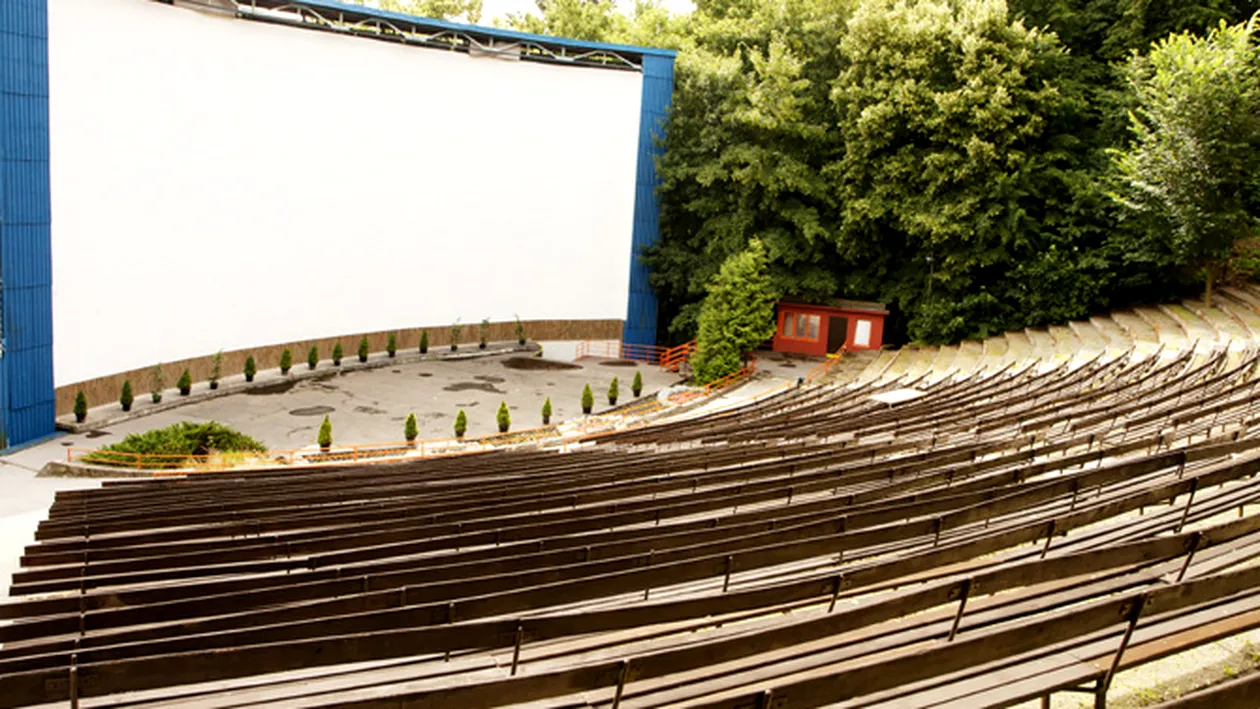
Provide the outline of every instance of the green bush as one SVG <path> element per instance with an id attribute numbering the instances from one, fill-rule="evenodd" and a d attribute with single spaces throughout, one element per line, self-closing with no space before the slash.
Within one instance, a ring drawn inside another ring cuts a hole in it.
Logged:
<path id="1" fill-rule="evenodd" d="M 636 370 L 632 383 L 632 392 L 635 398 L 640 396 L 643 388 L 643 384 L 641 372 Z"/>
<path id="2" fill-rule="evenodd" d="M 85 420 L 88 412 L 88 406 L 85 394 L 82 390 L 79 390 L 76 395 L 73 409 L 76 421 L 81 423 Z"/>
<path id="3" fill-rule="evenodd" d="M 589 384 L 586 384 L 582 392 L 581 399 L 582 410 L 584 414 L 590 414 L 593 408 L 594 402 L 593 392 L 592 391 Z"/>
<path id="4" fill-rule="evenodd" d="M 490 328 L 490 322 L 488 318 L 482 320 L 479 326 L 479 349 L 485 349 L 487 345 Z"/>
<path id="5" fill-rule="evenodd" d="M 407 442 L 412 442 L 418 437 L 418 430 L 416 418 L 414 413 L 409 413 L 404 426 L 404 437 Z"/>
<path id="6" fill-rule="evenodd" d="M 463 325 L 457 320 L 450 328 L 450 347 L 451 351 L 457 351 L 459 338 L 463 328 Z"/>
<path id="7" fill-rule="evenodd" d="M 396 355 L 397 347 L 396 335 L 392 332 L 388 337 L 386 349 L 388 357 L 393 359 Z"/>
<path id="8" fill-rule="evenodd" d="M 316 368 L 319 359 L 317 346 L 312 345 L 308 352 L 307 358 L 308 368 L 312 370 Z"/>
<path id="9" fill-rule="evenodd" d="M 153 403 L 159 403 L 162 398 L 162 393 L 165 388 L 165 380 L 162 366 L 159 362 L 152 371 L 152 377 L 151 398 Z"/>
<path id="10" fill-rule="evenodd" d="M 287 375 L 292 366 L 292 354 L 289 348 L 283 350 L 280 360 L 280 369 L 281 373 Z"/>
<path id="11" fill-rule="evenodd" d="M 728 258 L 710 284 L 698 316 L 697 349 L 692 361 L 695 384 L 706 384 L 739 371 L 743 365 L 743 355 L 774 335 L 776 326 L 774 312 L 777 295 L 769 274 L 767 251 L 759 240 L 753 239 L 746 250 Z"/>
<path id="12" fill-rule="evenodd" d="M 251 382 L 253 381 L 257 371 L 256 363 L 254 357 L 251 355 L 247 357 L 244 366 L 244 374 L 247 382 Z"/>
<path id="13" fill-rule="evenodd" d="M 134 401 L 134 397 L 131 384 L 129 380 L 125 380 L 121 392 L 119 401 L 122 409 L 125 413 L 131 410 Z"/>
<path id="14" fill-rule="evenodd" d="M 130 456 L 109 454 L 135 454 L 173 456 L 155 463 L 146 461 L 147 467 L 176 468 L 185 466 L 192 456 L 202 456 L 217 453 L 253 452 L 262 454 L 266 449 L 261 442 L 216 422 L 197 423 L 181 422 L 164 428 L 126 436 L 123 440 L 85 456 L 84 460 L 89 463 L 127 467 L 131 467 L 135 459 Z M 124 392 L 130 387 L 125 382 Z"/>
<path id="15" fill-rule="evenodd" d="M 212 391 L 218 388 L 218 384 L 222 374 L 222 363 L 223 353 L 220 349 L 212 358 L 211 370 L 209 380 L 209 387 Z"/>
<path id="16" fill-rule="evenodd" d="M 326 415 L 319 429 L 317 442 L 321 449 L 328 449 L 332 443 L 332 426 L 328 416 Z"/>
<path id="17" fill-rule="evenodd" d="M 419 352 L 423 354 L 427 353 L 429 346 L 429 334 L 427 330 L 422 331 L 419 347 Z"/>
<path id="18" fill-rule="evenodd" d="M 454 431 L 457 438 L 462 438 L 467 430 L 467 418 L 464 410 L 460 409 L 457 414 L 454 425 Z"/>
<path id="19" fill-rule="evenodd" d="M 617 377 L 614 377 L 607 392 L 607 398 L 610 406 L 615 406 L 619 395 L 619 382 Z"/>
<path id="20" fill-rule="evenodd" d="M 515 324 L 515 332 L 517 339 L 518 345 L 526 345 L 526 335 L 524 326 L 519 316 L 519 315 L 514 314 Z"/>
<path id="21" fill-rule="evenodd" d="M 336 342 L 332 351 L 332 358 L 334 366 L 340 366 L 342 360 L 344 356 L 344 351 L 340 342 Z"/>
<path id="22" fill-rule="evenodd" d="M 189 369 L 185 368 L 177 381 L 177 387 L 181 396 L 186 396 L 190 394 L 192 386 L 192 380 Z"/>
<path id="23" fill-rule="evenodd" d="M 501 400 L 501 403 L 496 414 L 496 419 L 498 426 L 499 433 L 505 433 L 509 430 L 511 422 L 510 412 L 505 402 Z"/>
<path id="24" fill-rule="evenodd" d="M 543 405 L 541 412 L 543 425 L 549 425 L 552 413 L 552 405 L 548 396 Z"/>
<path id="25" fill-rule="evenodd" d="M 357 352 L 360 363 L 364 363 L 367 362 L 369 353 L 369 343 L 367 337 L 365 336 L 360 339 Z"/>

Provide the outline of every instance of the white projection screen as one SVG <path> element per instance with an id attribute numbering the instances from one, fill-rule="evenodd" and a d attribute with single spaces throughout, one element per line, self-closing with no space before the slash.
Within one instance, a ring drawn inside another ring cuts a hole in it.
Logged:
<path id="1" fill-rule="evenodd" d="M 522 319 L 624 319 L 626 315 L 642 79 L 638 72 L 514 62 L 202 14 L 145 0 L 49 0 L 55 380 L 58 386 L 167 361 L 289 341 L 453 322 Z"/>

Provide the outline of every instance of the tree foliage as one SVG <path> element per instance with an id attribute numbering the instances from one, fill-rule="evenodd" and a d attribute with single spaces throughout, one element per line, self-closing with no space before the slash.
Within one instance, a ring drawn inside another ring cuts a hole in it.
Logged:
<path id="1" fill-rule="evenodd" d="M 1147 56 L 1133 56 L 1128 63 L 1128 75 L 1137 105 L 1129 120 L 1134 139 L 1130 149 L 1115 153 L 1122 186 L 1116 198 L 1133 212 L 1152 215 L 1159 226 L 1146 242 L 1169 263 L 1206 265 L 1209 302 L 1213 274 L 1230 254 L 1237 241 L 1255 234 L 1260 220 L 1260 114 L 1260 55 L 1253 21 L 1247 25 L 1219 26 L 1203 38 L 1185 32 L 1157 42 Z"/>
<path id="2" fill-rule="evenodd" d="M 423 17 L 471 23 L 476 24 L 480 21 L 483 9 L 483 0 L 374 0 L 370 3 L 363 0 L 350 0 L 361 5 L 374 5 L 380 9 Z"/>
<path id="3" fill-rule="evenodd" d="M 738 371 L 743 365 L 742 357 L 774 334 L 774 305 L 778 297 L 769 280 L 766 250 L 759 240 L 753 240 L 747 250 L 728 259 L 712 282 L 700 312 L 696 354 L 691 358 L 696 383 L 705 384 Z"/>

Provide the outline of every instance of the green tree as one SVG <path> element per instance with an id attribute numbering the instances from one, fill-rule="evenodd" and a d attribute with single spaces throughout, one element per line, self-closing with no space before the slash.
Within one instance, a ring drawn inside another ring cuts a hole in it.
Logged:
<path id="1" fill-rule="evenodd" d="M 1153 248 L 1166 254 L 1169 264 L 1204 268 L 1206 302 L 1211 305 L 1214 280 L 1238 240 L 1254 235 L 1260 222 L 1260 141 L 1260 54 L 1253 20 L 1245 25 L 1219 26 L 1204 37 L 1187 34 L 1174 35 L 1156 44 L 1147 57 L 1134 56 L 1128 64 L 1128 76 L 1139 106 L 1131 115 L 1132 148 L 1115 153 L 1122 186 L 1115 198 L 1133 212 L 1150 214 L 1169 228 L 1155 231 Z"/>
<path id="2" fill-rule="evenodd" d="M 181 396 L 187 396 L 191 392 L 192 384 L 192 379 L 189 371 L 186 367 L 177 381 L 177 387 Z"/>
<path id="3" fill-rule="evenodd" d="M 292 366 L 292 353 L 289 348 L 285 348 L 282 352 L 279 363 L 281 374 L 288 374 Z"/>
<path id="4" fill-rule="evenodd" d="M 326 415 L 318 431 L 317 444 L 323 449 L 328 449 L 332 443 L 332 426 L 329 417 Z"/>
<path id="5" fill-rule="evenodd" d="M 391 333 L 388 337 L 386 348 L 387 355 L 390 359 L 396 357 L 397 347 L 397 339 L 395 333 Z"/>
<path id="6" fill-rule="evenodd" d="M 544 425 L 549 425 L 552 412 L 552 405 L 549 398 L 547 396 L 541 410 L 542 421 Z"/>
<path id="7" fill-rule="evenodd" d="M 618 398 L 619 398 L 619 382 L 617 377 L 614 377 L 607 391 L 607 398 L 610 406 L 615 406 Z"/>
<path id="8" fill-rule="evenodd" d="M 635 397 L 639 397 L 643 388 L 643 382 L 641 372 L 636 370 L 635 375 L 632 381 L 632 392 Z"/>
<path id="9" fill-rule="evenodd" d="M 120 399 L 120 406 L 124 412 L 129 412 L 131 409 L 134 401 L 134 397 L 131 384 L 129 380 L 125 380 L 121 390 Z"/>
<path id="10" fill-rule="evenodd" d="M 244 364 L 243 373 L 247 382 L 252 382 L 257 372 L 257 368 L 255 360 L 253 356 L 249 355 L 246 359 Z"/>
<path id="11" fill-rule="evenodd" d="M 467 418 L 463 409 L 460 409 L 457 414 L 454 424 L 454 433 L 457 438 L 462 438 L 467 430 Z"/>
<path id="12" fill-rule="evenodd" d="M 83 422 L 86 418 L 88 411 L 88 403 L 84 392 L 80 389 L 76 395 L 74 402 L 73 412 L 75 416 L 76 422 Z"/>
<path id="13" fill-rule="evenodd" d="M 213 390 L 218 388 L 218 383 L 222 373 L 222 365 L 223 353 L 220 349 L 212 358 L 211 370 L 209 380 L 209 387 Z"/>
<path id="14" fill-rule="evenodd" d="M 422 331 L 422 332 L 419 344 L 419 352 L 422 354 L 426 354 L 429 346 L 429 334 L 427 330 Z"/>
<path id="15" fill-rule="evenodd" d="M 414 412 L 411 412 L 406 418 L 404 426 L 404 437 L 407 442 L 414 442 L 418 435 L 418 430 L 417 421 Z"/>
<path id="16" fill-rule="evenodd" d="M 594 398 L 593 393 L 588 382 L 585 386 L 581 394 L 581 406 L 584 414 L 590 414 L 594 405 Z"/>
<path id="17" fill-rule="evenodd" d="M 761 242 L 754 239 L 745 251 L 727 260 L 711 284 L 699 316 L 699 333 L 697 339 L 697 350 L 692 360 L 694 377 L 697 383 L 704 384 L 738 371 L 742 366 L 742 356 L 774 335 L 774 306 L 778 296 L 768 279 L 766 251 Z"/>
<path id="18" fill-rule="evenodd" d="M 159 403 L 162 398 L 162 394 L 165 387 L 165 377 L 162 365 L 160 362 L 153 368 L 151 376 L 151 399 L 153 403 Z"/>
<path id="19" fill-rule="evenodd" d="M 496 413 L 496 420 L 498 427 L 499 433 L 505 433 L 509 430 L 511 422 L 510 412 L 505 402 L 502 401 Z"/>
<path id="20" fill-rule="evenodd" d="M 312 345 L 308 351 L 307 360 L 309 370 L 310 369 L 315 369 L 319 360 L 318 349 L 316 345 Z M 336 356 L 336 349 L 334 349 L 334 355 L 335 361 L 340 361 Z"/>
<path id="21" fill-rule="evenodd" d="M 368 360 L 370 346 L 367 337 L 365 336 L 360 339 L 357 351 L 358 359 L 362 364 Z"/>
<path id="22" fill-rule="evenodd" d="M 477 24 L 480 20 L 483 10 L 483 0 L 377 0 L 374 4 L 383 10 L 429 18 L 457 21 Z M 360 5 L 368 4 L 363 0 L 351 0 Z"/>

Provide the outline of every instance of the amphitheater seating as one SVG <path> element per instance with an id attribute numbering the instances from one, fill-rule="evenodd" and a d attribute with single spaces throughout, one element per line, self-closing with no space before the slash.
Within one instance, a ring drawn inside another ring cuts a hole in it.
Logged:
<path id="1" fill-rule="evenodd" d="M 59 493 L 0 613 L 0 707 L 90 699 L 92 706 L 621 707 L 1005 706 L 1067 690 L 1095 691 L 1102 705 L 1114 673 L 1260 624 L 1260 526 L 1259 356 L 1223 346 L 1124 356 L 1058 357 L 1045 364 L 1010 356 L 1011 350 L 966 343 L 947 354 L 928 350 L 895 375 L 902 353 L 871 355 L 881 373 L 863 384 L 789 387 L 740 407 L 595 436 L 563 452 L 536 447 L 382 465 L 210 473 Z M 975 368 L 969 376 L 934 376 L 927 353 Z M 1080 336 L 1079 347 L 1112 342 L 1115 332 Z M 1059 356 L 1067 333 L 1040 331 Z M 909 388 L 916 396 L 891 405 L 880 399 Z"/>

